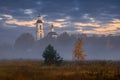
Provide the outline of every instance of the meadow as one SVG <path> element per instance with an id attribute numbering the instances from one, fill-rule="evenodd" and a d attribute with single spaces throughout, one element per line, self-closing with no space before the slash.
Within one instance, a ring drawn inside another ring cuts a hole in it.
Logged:
<path id="1" fill-rule="evenodd" d="M 76 63 L 69 61 L 64 61 L 64 63 L 63 64 L 59 66 L 51 65 L 49 66 L 44 64 L 43 61 L 35 60 L 1 60 L 0 63 L 0 80 L 120 80 L 120 61 L 88 61 L 84 62 Z"/>

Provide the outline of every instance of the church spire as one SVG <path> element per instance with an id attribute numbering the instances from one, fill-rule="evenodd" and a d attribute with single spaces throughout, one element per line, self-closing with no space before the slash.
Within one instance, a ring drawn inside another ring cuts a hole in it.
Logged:
<path id="1" fill-rule="evenodd" d="M 39 15 L 36 23 L 36 29 L 37 27 L 36 36 L 36 40 L 39 40 L 43 38 L 44 36 L 43 23 L 44 22 L 42 16 Z"/>
<path id="2" fill-rule="evenodd" d="M 51 26 L 51 32 L 55 32 L 53 23 Z"/>

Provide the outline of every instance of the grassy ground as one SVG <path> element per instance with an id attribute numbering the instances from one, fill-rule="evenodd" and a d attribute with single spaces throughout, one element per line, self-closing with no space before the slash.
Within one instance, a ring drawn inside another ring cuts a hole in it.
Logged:
<path id="1" fill-rule="evenodd" d="M 120 80 L 120 62 L 118 61 L 115 62 L 111 61 L 88 61 L 84 63 L 81 63 L 78 65 L 71 62 L 65 62 L 60 66 L 53 66 L 55 65 L 49 66 L 45 66 L 42 61 L 26 60 L 22 60 L 20 61 L 0 61 L 0 80 Z"/>

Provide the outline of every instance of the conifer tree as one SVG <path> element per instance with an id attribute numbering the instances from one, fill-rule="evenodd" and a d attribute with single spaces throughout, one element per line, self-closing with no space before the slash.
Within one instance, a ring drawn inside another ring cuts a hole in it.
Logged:
<path id="1" fill-rule="evenodd" d="M 49 44 L 45 49 L 42 56 L 43 56 L 44 60 L 44 63 L 50 65 L 52 64 L 59 65 L 61 64 L 63 60 L 59 55 L 52 45 Z"/>

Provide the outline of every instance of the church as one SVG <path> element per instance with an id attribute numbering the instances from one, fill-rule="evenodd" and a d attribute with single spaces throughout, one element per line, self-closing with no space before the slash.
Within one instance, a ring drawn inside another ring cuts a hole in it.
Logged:
<path id="1" fill-rule="evenodd" d="M 44 38 L 45 34 L 44 29 L 44 24 L 43 26 L 44 22 L 44 21 L 42 17 L 43 16 L 38 16 L 38 18 L 36 22 L 36 40 L 40 40 L 40 39 Z M 57 38 L 58 35 L 55 31 L 53 23 L 51 26 L 51 30 L 50 31 L 47 35 L 47 37 Z"/>

